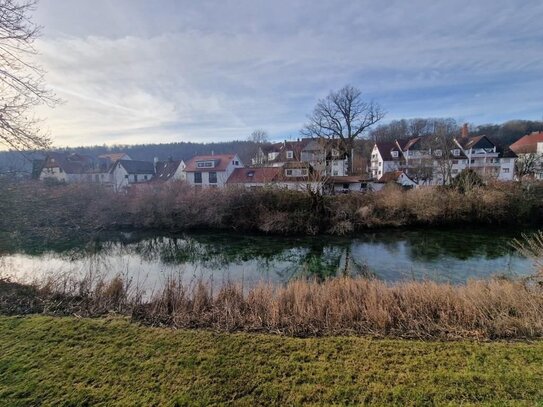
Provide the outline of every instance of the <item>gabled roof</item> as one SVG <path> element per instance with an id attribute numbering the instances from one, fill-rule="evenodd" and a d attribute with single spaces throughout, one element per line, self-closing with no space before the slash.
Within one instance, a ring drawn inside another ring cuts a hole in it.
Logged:
<path id="1" fill-rule="evenodd" d="M 535 153 L 537 152 L 537 144 L 543 142 L 543 131 L 533 132 L 530 134 L 524 136 L 511 145 L 510 148 L 513 151 L 518 154 L 522 154 Z"/>
<path id="2" fill-rule="evenodd" d="M 176 172 L 179 168 L 179 166 L 184 162 L 181 160 L 170 160 L 166 161 L 157 161 L 155 168 L 155 175 L 152 180 L 159 180 L 166 181 L 173 177 Z"/>
<path id="3" fill-rule="evenodd" d="M 402 175 L 414 182 L 404 171 L 393 171 L 389 172 L 385 172 L 377 182 L 380 183 L 397 182 Z"/>
<path id="4" fill-rule="evenodd" d="M 257 183 L 267 183 L 274 182 L 280 175 L 283 170 L 281 167 L 259 167 L 257 168 L 236 168 L 225 183 L 230 184 Z"/>
<path id="5" fill-rule="evenodd" d="M 394 151 L 398 151 L 398 153 L 400 153 L 400 150 L 395 142 L 377 142 L 376 145 L 381 156 L 384 162 L 385 161 L 391 161 L 395 160 L 400 159 L 400 154 L 396 157 L 392 157 L 391 152 Z"/>
<path id="6" fill-rule="evenodd" d="M 187 172 L 217 172 L 226 171 L 227 168 L 230 162 L 238 156 L 235 154 L 218 154 L 216 155 L 210 155 L 194 156 L 191 160 L 187 162 L 185 170 Z M 202 161 L 214 161 L 214 166 L 212 167 L 198 168 L 196 163 Z M 241 160 L 240 163 L 241 166 Z"/>
<path id="7" fill-rule="evenodd" d="M 90 172 L 93 170 L 93 161 L 92 157 L 84 155 L 73 153 L 49 152 L 46 156 L 43 168 L 53 168 L 57 167 L 62 168 L 63 171 L 68 174 L 80 174 Z"/>
<path id="8" fill-rule="evenodd" d="M 405 151 L 411 149 L 415 149 L 415 147 L 419 142 L 423 138 L 419 137 L 416 137 L 411 139 L 405 140 L 399 140 L 398 143 L 404 152 Z"/>
<path id="9" fill-rule="evenodd" d="M 119 160 L 118 163 L 120 165 L 126 170 L 128 174 L 154 174 L 155 172 L 154 163 L 146 161 L 128 160 Z M 111 171 L 113 171 L 115 167 L 113 167 Z"/>
<path id="10" fill-rule="evenodd" d="M 462 147 L 465 150 L 475 148 L 487 148 L 490 146 L 494 147 L 494 144 L 484 135 L 479 136 L 459 138 L 457 141 Z"/>

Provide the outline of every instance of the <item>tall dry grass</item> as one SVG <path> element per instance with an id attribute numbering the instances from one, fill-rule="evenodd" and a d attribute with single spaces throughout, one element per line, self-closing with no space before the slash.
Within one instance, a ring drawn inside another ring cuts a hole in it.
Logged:
<path id="1" fill-rule="evenodd" d="M 134 311 L 134 319 L 151 324 L 162 324 L 183 328 L 208 328 L 229 331 L 259 331 L 301 336 L 348 334 L 411 338 L 440 338 L 444 339 L 467 338 L 487 339 L 506 338 L 512 339 L 527 338 L 538 338 L 543 336 L 543 294 L 539 288 L 505 280 L 475 281 L 459 286 L 429 282 L 410 282 L 390 285 L 376 280 L 337 278 L 320 283 L 302 280 L 294 281 L 284 286 L 261 285 L 244 293 L 240 286 L 230 284 L 223 287 L 213 295 L 209 286 L 201 282 L 189 289 L 172 280 L 163 291 L 147 303 L 139 305 Z"/>
<path id="2" fill-rule="evenodd" d="M 297 336 L 344 335 L 372 335 L 382 337 L 453 339 L 467 338 L 480 339 L 522 339 L 543 337 L 543 285 L 502 279 L 466 282 L 463 286 L 430 282 L 404 282 L 392 284 L 372 279 L 340 277 L 320 282 L 300 279 L 281 285 L 263 284 L 247 289 L 238 284 L 228 283 L 215 290 L 209 282 L 202 281 L 186 284 L 179 279 L 171 278 L 157 291 L 147 296 L 120 276 L 106 281 L 100 278 L 75 281 L 68 279 L 48 280 L 28 286 L 0 279 L 0 314 L 17 315 L 31 313 L 43 313 L 57 315 L 99 316 L 111 312 L 129 316 L 134 320 L 149 325 L 183 328 L 204 328 L 231 332 L 236 331 L 265 332 Z"/>

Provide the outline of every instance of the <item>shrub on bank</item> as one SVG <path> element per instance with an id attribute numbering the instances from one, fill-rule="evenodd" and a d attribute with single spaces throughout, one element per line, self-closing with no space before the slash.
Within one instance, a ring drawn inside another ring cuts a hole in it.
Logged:
<path id="1" fill-rule="evenodd" d="M 52 228 L 66 227 L 84 230 L 111 229 L 120 227 L 153 228 L 180 230 L 197 228 L 254 231 L 282 234 L 307 234 L 328 233 L 342 235 L 369 228 L 420 225 L 451 225 L 469 222 L 489 224 L 535 222 L 540 205 L 533 192 L 516 183 L 499 183 L 473 188 L 466 192 L 446 187 L 427 187 L 405 191 L 395 185 L 386 186 L 382 191 L 371 193 L 357 193 L 334 196 L 323 196 L 307 191 L 292 191 L 269 188 L 250 190 L 237 188 L 197 190 L 183 183 L 150 184 L 138 186 L 127 193 L 116 193 L 93 184 L 53 185 L 35 182 L 16 184 L 0 184 L 0 210 L 4 215 L 0 221 L 1 230 L 11 231 L 38 228 Z"/>

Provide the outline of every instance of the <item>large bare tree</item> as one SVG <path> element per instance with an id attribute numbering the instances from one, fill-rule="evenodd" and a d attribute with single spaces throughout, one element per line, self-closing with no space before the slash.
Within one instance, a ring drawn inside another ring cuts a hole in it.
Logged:
<path id="1" fill-rule="evenodd" d="M 351 152 L 354 146 L 355 140 L 363 135 L 364 132 L 376 123 L 383 119 L 385 112 L 378 103 L 364 100 L 362 93 L 360 90 L 350 85 L 348 85 L 337 91 L 333 91 L 326 97 L 318 101 L 312 114 L 308 116 L 309 121 L 300 132 L 303 136 L 315 138 L 320 138 L 335 139 L 339 141 L 342 152 L 349 157 L 349 168 L 352 168 Z"/>
<path id="2" fill-rule="evenodd" d="M 39 34 L 40 28 L 31 19 L 31 14 L 35 8 L 38 0 L 0 0 L 0 143 L 10 148 L 21 151 L 25 150 L 45 148 L 51 144 L 48 137 L 40 131 L 39 120 L 35 118 L 32 110 L 36 106 L 44 103 L 52 106 L 58 101 L 52 92 L 45 87 L 43 79 L 45 71 L 34 61 L 37 52 L 33 45 Z"/>

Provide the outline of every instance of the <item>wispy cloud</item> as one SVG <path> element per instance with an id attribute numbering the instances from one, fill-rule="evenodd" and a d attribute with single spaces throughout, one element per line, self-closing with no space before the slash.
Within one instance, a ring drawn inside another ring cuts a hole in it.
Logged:
<path id="1" fill-rule="evenodd" d="M 45 34 L 38 44 L 49 83 L 66 102 L 52 111 L 41 110 L 58 145 L 178 141 L 182 140 L 205 141 L 246 138 L 253 128 L 264 128 L 278 137 L 295 136 L 317 99 L 332 89 L 352 83 L 383 104 L 390 118 L 439 115 L 480 122 L 518 117 L 541 118 L 543 111 L 541 100 L 543 55 L 543 3 L 534 0 L 525 2 L 491 1 L 468 2 L 392 1 L 382 5 L 372 1 L 354 2 L 233 2 L 228 1 L 192 2 L 162 1 L 158 3 L 122 0 L 113 2 L 101 0 L 91 2 L 42 0 L 37 18 L 46 26 Z"/>

